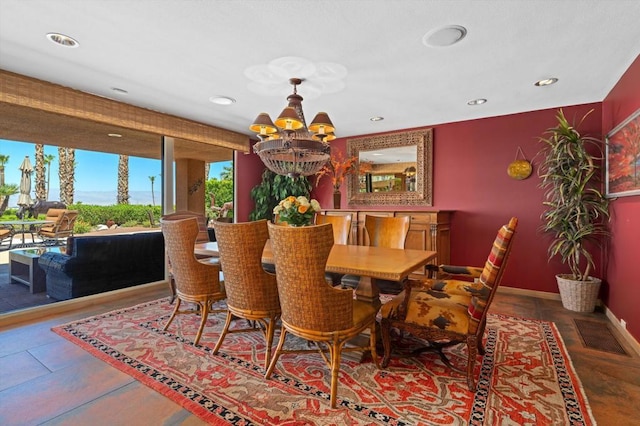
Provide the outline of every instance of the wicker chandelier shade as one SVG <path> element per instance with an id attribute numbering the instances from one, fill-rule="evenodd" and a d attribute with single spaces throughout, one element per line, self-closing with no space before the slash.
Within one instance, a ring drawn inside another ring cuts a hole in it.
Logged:
<path id="1" fill-rule="evenodd" d="M 302 79 L 293 78 L 289 81 L 294 87 L 292 94 L 287 97 L 289 103 L 275 121 L 274 123 L 267 113 L 260 113 L 249 128 L 256 133 L 261 140 L 254 145 L 254 152 L 258 154 L 268 169 L 279 175 L 285 175 L 295 178 L 301 176 L 309 176 L 317 173 L 326 163 L 330 157 L 330 147 L 328 141 L 335 139 L 334 131 L 335 129 L 327 113 L 323 112 L 318 113 L 308 128 L 306 124 L 302 107 L 302 97 L 297 94 L 297 85 L 301 84 Z"/>

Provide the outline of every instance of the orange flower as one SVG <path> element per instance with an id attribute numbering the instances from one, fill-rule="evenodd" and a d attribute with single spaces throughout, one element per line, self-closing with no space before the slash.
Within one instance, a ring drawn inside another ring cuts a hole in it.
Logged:
<path id="1" fill-rule="evenodd" d="M 299 205 L 298 208 L 298 212 L 302 214 L 306 213 L 309 207 L 309 205 Z"/>
<path id="2" fill-rule="evenodd" d="M 338 192 L 345 178 L 357 170 L 357 157 L 345 158 L 342 151 L 332 151 L 330 159 L 327 163 L 316 175 L 318 180 L 328 174 L 331 178 L 334 190 Z"/>

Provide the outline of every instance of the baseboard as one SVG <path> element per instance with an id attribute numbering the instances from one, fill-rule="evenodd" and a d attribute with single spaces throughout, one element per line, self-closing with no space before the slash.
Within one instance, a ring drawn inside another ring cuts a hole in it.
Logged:
<path id="1" fill-rule="evenodd" d="M 639 357 L 640 355 L 640 343 L 630 334 L 626 328 L 622 327 L 619 319 L 611 312 L 605 304 L 604 308 L 604 312 L 606 316 L 610 321 L 614 328 L 622 335 L 625 340 L 632 348 Z"/>
<path id="2" fill-rule="evenodd" d="M 0 328 L 22 322 L 34 320 L 41 320 L 44 316 L 60 314 L 75 309 L 112 301 L 128 296 L 142 294 L 151 290 L 157 290 L 162 288 L 167 289 L 167 297 L 169 294 L 167 281 L 159 281 L 151 283 L 144 284 L 108 292 L 58 302 L 17 311 L 13 311 L 0 315 Z"/>
<path id="3" fill-rule="evenodd" d="M 540 291 L 525 289 L 511 287 L 499 286 L 497 290 L 498 293 L 519 295 L 520 296 L 527 296 L 544 299 L 556 300 L 560 300 L 560 295 L 557 293 L 555 293 Z"/>

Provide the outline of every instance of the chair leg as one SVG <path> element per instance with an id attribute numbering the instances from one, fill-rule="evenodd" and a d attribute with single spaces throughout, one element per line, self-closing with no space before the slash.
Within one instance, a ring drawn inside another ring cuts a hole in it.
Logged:
<path id="1" fill-rule="evenodd" d="M 169 302 L 169 304 L 173 304 L 175 300 L 176 296 L 176 288 L 175 281 L 173 277 L 174 276 L 170 276 L 168 281 L 170 289 L 171 294 L 171 298 Z"/>
<path id="2" fill-rule="evenodd" d="M 376 329 L 379 327 L 376 327 L 376 323 L 375 320 L 370 328 L 370 350 L 372 359 L 377 368 L 380 369 L 381 367 L 378 357 L 376 346 L 377 346 L 377 338 Z"/>
<path id="3" fill-rule="evenodd" d="M 382 368 L 386 368 L 389 364 L 391 351 L 391 344 L 390 337 L 391 325 L 388 320 L 383 319 L 381 322 L 381 334 L 384 351 L 383 359 L 381 364 Z"/>
<path id="4" fill-rule="evenodd" d="M 329 347 L 331 351 L 331 383 L 330 404 L 332 409 L 336 408 L 337 391 L 338 383 L 338 376 L 340 368 L 341 354 L 341 348 L 344 343 L 337 342 L 333 342 Z"/>
<path id="5" fill-rule="evenodd" d="M 265 335 L 266 344 L 265 355 L 265 367 L 268 367 L 270 365 L 273 339 L 275 330 L 275 326 L 277 321 L 277 317 L 273 317 L 269 319 Z"/>
<path id="6" fill-rule="evenodd" d="M 225 324 L 217 342 L 212 352 L 215 356 L 218 352 L 221 346 L 224 339 L 228 332 L 233 316 L 231 312 L 232 311 L 227 311 L 227 314 Z"/>
<path id="7" fill-rule="evenodd" d="M 199 304 L 200 310 L 201 320 L 199 328 L 196 337 L 194 341 L 194 346 L 197 346 L 202 335 L 208 316 L 210 308 L 210 304 L 209 300 Z"/>
<path id="8" fill-rule="evenodd" d="M 181 299 L 178 298 L 176 304 L 172 313 L 169 319 L 163 329 L 163 331 L 166 331 L 174 319 L 176 315 L 177 314 L 181 303 Z"/>
<path id="9" fill-rule="evenodd" d="M 275 352 L 269 364 L 269 366 L 265 374 L 265 379 L 269 379 L 277 362 L 282 350 L 286 338 L 287 330 L 282 326 L 279 342 Z"/>
<path id="10" fill-rule="evenodd" d="M 471 392 L 475 392 L 476 388 L 474 373 L 474 368 L 477 355 L 477 350 L 478 344 L 477 339 L 475 335 L 471 335 L 467 337 L 468 362 L 467 363 L 467 381 L 468 387 Z"/>

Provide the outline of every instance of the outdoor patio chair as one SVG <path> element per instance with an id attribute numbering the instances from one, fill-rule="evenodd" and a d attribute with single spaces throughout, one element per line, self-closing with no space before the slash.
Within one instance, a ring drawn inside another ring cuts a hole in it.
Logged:
<path id="1" fill-rule="evenodd" d="M 73 235 L 75 223 L 79 213 L 77 210 L 57 209 L 52 208 L 47 211 L 45 220 L 49 220 L 54 223 L 44 225 L 39 228 L 37 234 L 43 241 L 45 245 L 60 245 L 64 243 L 68 237 Z"/>
<path id="2" fill-rule="evenodd" d="M 375 320 L 377 309 L 371 304 L 354 299 L 352 291 L 330 286 L 325 280 L 324 273 L 328 256 L 333 246 L 333 233 L 330 224 L 300 227 L 281 226 L 269 223 L 269 234 L 276 266 L 277 285 L 282 311 L 281 321 L 282 327 L 279 342 L 265 376 L 269 379 L 281 354 L 316 351 L 312 349 L 284 349 L 285 340 L 289 333 L 317 344 L 317 349 L 329 368 L 331 377 L 330 391 L 330 403 L 332 408 L 336 408 L 336 400 L 341 354 L 348 351 L 370 351 L 373 359 L 377 366 Z M 365 346 L 346 346 L 347 342 L 367 329 L 371 330 L 369 344 Z"/>
<path id="3" fill-rule="evenodd" d="M 172 314 L 163 329 L 165 332 L 178 314 L 196 314 L 201 316 L 200 324 L 193 344 L 197 346 L 203 332 L 206 321 L 210 312 L 223 312 L 223 309 L 213 309 L 212 305 L 216 302 L 226 298 L 224 286 L 220 279 L 220 263 L 213 263 L 208 259 L 196 259 L 194 252 L 196 239 L 199 232 L 198 220 L 193 217 L 180 220 L 161 220 L 161 227 L 169 260 L 171 264 L 173 277 L 175 281 L 177 299 Z M 182 302 L 197 304 L 197 309 L 180 309 Z"/>
<path id="4" fill-rule="evenodd" d="M 266 219 L 252 222 L 238 223 L 214 222 L 220 260 L 221 264 L 224 268 L 225 289 L 227 296 L 227 313 L 226 322 L 212 353 L 217 354 L 228 333 L 233 333 L 262 331 L 265 337 L 266 344 L 265 353 L 265 369 L 270 363 L 274 331 L 281 312 L 276 281 L 276 276 L 265 271 L 262 266 L 261 260 L 264 247 L 269 237 Z M 230 329 L 231 322 L 234 317 L 249 320 L 250 327 L 237 327 Z M 261 327 L 256 327 L 257 322 Z"/>
<path id="5" fill-rule="evenodd" d="M 517 225 L 517 218 L 513 217 L 508 224 L 501 226 L 484 267 L 477 283 L 470 281 L 424 279 L 405 281 L 405 290 L 381 307 L 381 332 L 384 349 L 383 368 L 388 366 L 391 354 L 391 328 L 407 332 L 429 344 L 411 352 L 410 357 L 426 351 L 435 351 L 447 367 L 466 376 L 469 390 L 475 391 L 474 368 L 477 354 L 485 355 L 482 340 L 486 324 L 487 313 L 501 280 L 510 252 Z M 453 365 L 443 352 L 444 348 L 466 342 L 467 352 L 466 371 Z M 466 268 L 458 268 L 461 273 Z"/>
<path id="6" fill-rule="evenodd" d="M 13 237 L 15 233 L 15 231 L 13 227 L 9 225 L 4 225 L 0 223 L 0 251 L 9 250 L 11 249 L 13 241 Z"/>

